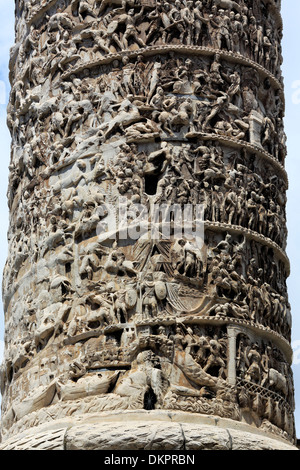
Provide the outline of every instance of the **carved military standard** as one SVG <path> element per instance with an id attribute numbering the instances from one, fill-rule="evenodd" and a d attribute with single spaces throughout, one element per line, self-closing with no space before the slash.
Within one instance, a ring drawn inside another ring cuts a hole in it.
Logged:
<path id="1" fill-rule="evenodd" d="M 2 449 L 73 449 L 144 450 L 253 449 L 294 449 L 295 440 L 290 311 L 286 283 L 290 265 L 285 251 L 287 234 L 285 205 L 288 181 L 285 169 L 286 145 L 283 126 L 284 108 L 281 47 L 282 25 L 279 0 L 180 0 L 159 2 L 154 0 L 16 0 L 16 43 L 11 50 L 10 77 L 12 87 L 7 119 L 12 138 L 8 201 L 10 210 L 9 253 L 4 273 L 3 292 L 6 332 L 4 361 L 1 369 L 2 413 Z"/>

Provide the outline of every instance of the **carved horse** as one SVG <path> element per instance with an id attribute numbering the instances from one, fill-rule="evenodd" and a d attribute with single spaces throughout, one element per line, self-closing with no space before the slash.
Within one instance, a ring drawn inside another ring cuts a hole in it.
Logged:
<path id="1" fill-rule="evenodd" d="M 130 7 L 142 5 L 140 0 L 102 0 L 100 5 L 99 12 L 98 11 L 99 15 L 107 6 L 112 5 L 117 5 L 121 10 L 125 10 L 127 3 Z"/>
<path id="2" fill-rule="evenodd" d="M 126 324 L 129 320 L 129 316 L 127 306 L 123 295 L 121 298 L 117 298 L 114 303 L 114 307 L 117 318 L 119 322 L 121 324 L 122 314 L 123 316 Z"/>
<path id="3" fill-rule="evenodd" d="M 268 373 L 267 381 L 269 382 L 269 386 L 274 388 L 277 392 L 282 392 L 286 398 L 287 394 L 288 396 L 288 385 L 287 380 L 283 374 L 272 368 L 271 368 Z"/>
<path id="4" fill-rule="evenodd" d="M 239 12 L 241 11 L 241 9 L 240 5 L 236 2 L 232 0 L 215 0 L 215 5 L 220 8 L 231 10 L 233 10 L 233 9 Z"/>

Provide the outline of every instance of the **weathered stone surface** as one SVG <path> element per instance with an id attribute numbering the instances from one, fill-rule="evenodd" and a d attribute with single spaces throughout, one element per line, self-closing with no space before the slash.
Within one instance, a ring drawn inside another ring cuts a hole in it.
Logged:
<path id="1" fill-rule="evenodd" d="M 185 449 L 188 450 L 221 450 L 219 451 L 231 450 L 231 441 L 229 432 L 224 428 L 219 428 L 211 426 L 203 426 L 191 425 L 183 424 L 182 427 L 184 435 L 185 441 Z"/>
<path id="2" fill-rule="evenodd" d="M 45 450 L 49 451 L 50 450 L 61 451 L 65 450 L 64 437 L 67 429 L 63 428 L 61 429 L 40 432 L 34 429 L 31 432 L 25 433 L 14 438 L 9 439 L 4 445 L 0 445 L 0 449 L 8 451 L 11 450 Z"/>
<path id="3" fill-rule="evenodd" d="M 60 423 L 61 428 L 55 429 L 39 428 L 21 434 L 18 438 L 11 438 L 0 447 L 1 450 L 65 450 L 70 451 L 79 450 L 130 451 L 135 451 L 139 450 L 148 451 L 160 450 L 165 451 L 184 451 L 217 450 L 221 451 L 236 450 L 297 450 L 297 448 L 282 440 L 276 439 L 261 433 L 256 434 L 250 431 L 250 427 L 246 425 L 242 426 L 238 429 L 234 429 L 231 422 L 219 422 L 215 419 L 206 424 L 200 422 L 196 423 L 190 418 L 191 422 L 187 423 L 185 417 L 173 415 L 162 415 L 157 412 L 151 421 L 151 412 L 144 416 L 124 415 L 122 421 L 118 421 L 118 415 L 109 417 L 106 415 L 100 419 L 105 422 L 97 422 L 97 417 L 90 418 L 90 422 L 83 423 L 72 421 Z M 179 421 L 173 423 L 173 419 Z M 83 421 L 87 421 L 86 417 Z"/>
<path id="4" fill-rule="evenodd" d="M 281 71 L 281 46 L 282 26 L 279 0 L 230 0 L 158 2 L 151 0 L 47 0 L 39 3 L 17 0 L 16 5 L 16 43 L 11 52 L 10 73 L 12 88 L 7 115 L 12 138 L 8 202 L 10 210 L 9 253 L 4 272 L 3 288 L 6 328 L 5 358 L 1 368 L 2 414 L 1 430 L 3 446 L 57 446 L 63 438 L 63 448 L 237 449 L 241 447 L 271 447 L 278 442 L 294 443 L 294 391 L 292 374 L 291 315 L 286 282 L 290 266 L 286 253 L 286 194 L 288 183 L 285 167 L 284 101 Z M 89 421 L 89 416 L 117 412 L 140 412 L 146 410 L 210 417 L 251 426 L 252 432 L 237 440 L 236 433 L 210 423 L 188 426 L 183 418 L 175 423 L 117 423 Z M 52 438 L 39 433 L 39 427 L 67 421 L 66 433 Z"/>
<path id="5" fill-rule="evenodd" d="M 91 450 L 156 450 L 160 449 L 169 450 L 177 450 L 183 448 L 183 436 L 180 424 L 158 424 L 138 422 L 127 426 L 119 423 L 106 423 L 102 425 L 83 426 L 69 430 L 66 436 L 66 450 L 73 450 L 83 449 Z"/>
<path id="6" fill-rule="evenodd" d="M 230 436 L 232 444 L 231 446 L 231 450 L 243 450 L 241 451 L 250 450 L 259 450 L 263 451 L 282 450 L 280 451 L 289 450 L 297 450 L 297 448 L 284 443 L 279 441 L 275 443 L 273 439 L 262 436 L 256 435 L 251 433 L 247 433 L 231 430 L 230 431 Z"/>

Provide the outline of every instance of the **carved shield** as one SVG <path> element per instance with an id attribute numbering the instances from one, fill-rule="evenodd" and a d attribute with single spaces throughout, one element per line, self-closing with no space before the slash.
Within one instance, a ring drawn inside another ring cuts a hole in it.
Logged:
<path id="1" fill-rule="evenodd" d="M 107 33 L 109 34 L 113 34 L 116 30 L 117 29 L 119 24 L 117 20 L 110 22 L 109 26 L 108 24 Z"/>
<path id="2" fill-rule="evenodd" d="M 167 294 L 167 290 L 165 282 L 159 281 L 155 283 L 155 293 L 157 297 L 159 300 L 163 300 L 166 298 Z"/>
<path id="3" fill-rule="evenodd" d="M 142 6 L 154 8 L 156 5 L 156 4 L 155 0 L 141 0 L 141 2 L 140 2 Z"/>
<path id="4" fill-rule="evenodd" d="M 126 292 L 125 297 L 125 301 L 126 305 L 128 308 L 132 308 L 136 305 L 137 301 L 137 293 L 134 289 L 130 289 Z"/>

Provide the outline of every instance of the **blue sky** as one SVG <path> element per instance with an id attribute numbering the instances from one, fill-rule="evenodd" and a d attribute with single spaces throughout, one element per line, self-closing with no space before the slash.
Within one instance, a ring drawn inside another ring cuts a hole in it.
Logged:
<path id="1" fill-rule="evenodd" d="M 284 25 L 283 54 L 284 59 L 283 68 L 283 73 L 285 85 L 286 107 L 285 128 L 288 139 L 288 155 L 286 163 L 286 168 L 289 178 L 289 184 L 287 213 L 289 234 L 287 252 L 291 262 L 291 275 L 288 281 L 288 286 L 290 302 L 292 307 L 293 321 L 293 337 L 294 361 L 293 368 L 296 393 L 296 425 L 298 438 L 300 435 L 300 319 L 299 315 L 300 297 L 300 249 L 298 231 L 300 231 L 300 155 L 299 147 L 300 137 L 300 20 L 300 4 L 299 0 L 283 0 L 282 5 L 282 13 Z"/>
<path id="2" fill-rule="evenodd" d="M 1 13 L 0 18 L 0 103 L 0 159 L 1 163 L 0 180 L 0 244 L 1 248 L 0 253 L 0 279 L 1 277 L 7 254 L 7 244 L 8 212 L 6 200 L 6 196 L 8 180 L 8 169 L 10 154 L 10 136 L 6 124 L 6 107 L 8 99 L 9 90 L 8 73 L 9 48 L 14 44 L 14 0 L 0 0 L 0 9 Z M 0 357 L 3 350 L 4 320 L 2 305 L 0 301 Z"/>
<path id="3" fill-rule="evenodd" d="M 288 156 L 286 164 L 290 184 L 288 194 L 288 204 L 287 209 L 289 236 L 287 252 L 290 258 L 292 271 L 288 282 L 289 294 L 293 317 L 293 338 L 294 360 L 293 368 L 296 393 L 296 425 L 298 438 L 300 435 L 300 317 L 298 312 L 300 303 L 300 239 L 298 232 L 300 229 L 300 98 L 300 0 L 282 0 L 282 13 L 284 24 L 283 55 L 284 57 L 283 72 L 285 84 L 286 106 L 285 128 L 288 139 Z M 8 176 L 8 169 L 10 153 L 10 136 L 6 126 L 6 107 L 9 93 L 8 72 L 9 49 L 14 43 L 14 0 L 0 0 L 0 9 L 1 13 L 0 20 L 0 156 L 1 160 L 0 183 L 0 247 L 0 278 L 6 260 L 7 252 L 7 243 L 8 213 L 6 199 Z M 3 348 L 4 326 L 4 316 L 2 307 L 0 303 L 0 363 Z"/>

